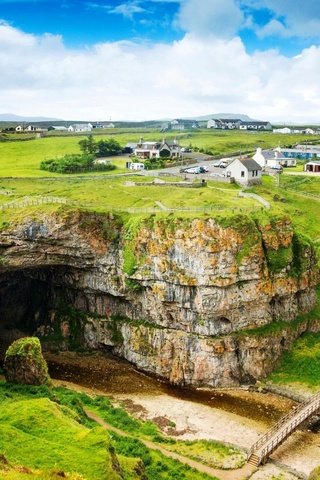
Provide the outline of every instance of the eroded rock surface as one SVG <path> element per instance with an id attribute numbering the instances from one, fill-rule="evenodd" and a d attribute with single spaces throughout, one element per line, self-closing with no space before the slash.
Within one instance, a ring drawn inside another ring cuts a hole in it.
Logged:
<path id="1" fill-rule="evenodd" d="M 182 385 L 213 386 L 233 385 L 263 377 L 270 371 L 283 350 L 289 348 L 293 340 L 309 328 L 318 329 L 318 322 L 295 322 L 296 317 L 307 313 L 314 307 L 316 300 L 314 288 L 319 279 L 314 249 L 308 240 L 294 232 L 290 220 L 285 218 L 260 222 L 241 216 L 222 219 L 181 220 L 173 218 L 140 220 L 133 217 L 125 223 L 118 217 L 75 212 L 65 216 L 44 217 L 41 221 L 28 221 L 0 235 L 1 261 L 0 295 L 4 298 L 19 271 L 29 286 L 31 298 L 35 288 L 44 292 L 41 301 L 21 310 L 19 328 L 24 322 L 52 347 L 68 348 L 76 343 L 92 349 L 108 348 L 144 369 Z M 5 328 L 10 328 L 8 317 L 10 305 L 6 306 L 7 314 L 2 312 L 0 303 L 0 312 L 7 320 Z M 281 321 L 281 328 L 274 331 L 265 327 Z M 265 335 L 254 335 L 254 330 L 266 328 Z"/>

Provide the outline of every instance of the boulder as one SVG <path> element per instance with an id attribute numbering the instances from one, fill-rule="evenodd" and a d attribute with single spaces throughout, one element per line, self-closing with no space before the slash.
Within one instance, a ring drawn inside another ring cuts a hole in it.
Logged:
<path id="1" fill-rule="evenodd" d="M 17 384 L 38 385 L 46 385 L 50 383 L 50 379 L 46 362 L 42 354 L 41 345 L 39 339 L 35 337 L 26 337 L 17 340 L 11 344 L 7 351 L 5 356 L 4 367 L 5 377 L 8 382 Z"/>

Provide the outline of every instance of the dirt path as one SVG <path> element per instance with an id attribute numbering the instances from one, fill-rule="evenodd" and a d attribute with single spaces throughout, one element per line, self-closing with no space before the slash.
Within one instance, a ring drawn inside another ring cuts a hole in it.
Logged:
<path id="1" fill-rule="evenodd" d="M 146 440 L 139 439 L 147 448 L 158 451 L 167 457 L 172 458 L 201 472 L 213 477 L 215 477 L 221 480 L 244 480 L 254 472 L 255 468 L 250 465 L 246 464 L 243 468 L 230 471 L 218 470 L 198 462 L 176 453 L 172 452 L 153 442 Z M 86 408 L 85 412 L 89 418 L 93 420 L 107 430 L 115 433 L 121 436 L 125 436 L 133 438 L 127 433 L 107 423 L 100 417 Z"/>

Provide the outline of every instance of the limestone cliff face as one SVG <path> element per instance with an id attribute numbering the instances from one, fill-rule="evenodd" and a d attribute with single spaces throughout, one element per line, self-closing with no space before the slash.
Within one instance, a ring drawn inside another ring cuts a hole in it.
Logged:
<path id="1" fill-rule="evenodd" d="M 0 235 L 0 271 L 3 277 L 23 271 L 23 276 L 30 281 L 47 285 L 46 306 L 44 310 L 38 304 L 31 310 L 33 319 L 28 320 L 42 336 L 50 338 L 59 333 L 66 347 L 74 333 L 68 313 L 59 314 L 59 302 L 63 301 L 85 314 L 78 317 L 77 330 L 80 341 L 90 348 L 108 347 L 143 369 L 169 379 L 172 383 L 211 386 L 234 385 L 266 375 L 278 357 L 308 325 L 303 322 L 293 329 L 291 323 L 297 316 L 312 310 L 316 300 L 314 288 L 319 280 L 314 250 L 308 241 L 295 233 L 289 220 L 285 218 L 256 222 L 244 216 L 222 219 L 180 220 L 169 217 L 159 220 L 152 217 L 143 221 L 133 217 L 124 223 L 118 218 L 78 212 L 63 216 L 45 217 L 40 221 L 28 220 Z M 259 328 L 277 321 L 286 322 L 279 334 L 266 333 L 263 337 L 250 334 L 250 330 Z M 3 296 L 11 283 L 3 281 Z"/>

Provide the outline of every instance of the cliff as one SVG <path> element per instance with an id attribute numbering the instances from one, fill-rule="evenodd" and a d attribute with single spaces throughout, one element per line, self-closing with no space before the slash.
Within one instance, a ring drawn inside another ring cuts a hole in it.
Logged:
<path id="1" fill-rule="evenodd" d="M 107 348 L 136 364 L 140 368 L 182 385 L 213 386 L 235 385 L 262 377 L 269 373 L 278 357 L 302 332 L 311 327 L 310 322 L 295 320 L 315 307 L 318 273 L 314 249 L 308 240 L 294 231 L 289 218 L 269 218 L 257 221 L 244 216 L 212 219 L 178 219 L 170 215 L 160 219 L 154 216 L 122 218 L 113 216 L 74 212 L 58 216 L 45 216 L 40 220 L 27 220 L 0 234 L 0 295 L 2 299 L 0 310 L 2 330 L 14 329 L 36 333 L 49 345 L 64 348 L 81 344 L 88 348 Z M 19 306 L 12 315 L 12 308 L 18 301 Z M 311 328 L 318 329 L 314 321 Z"/>

